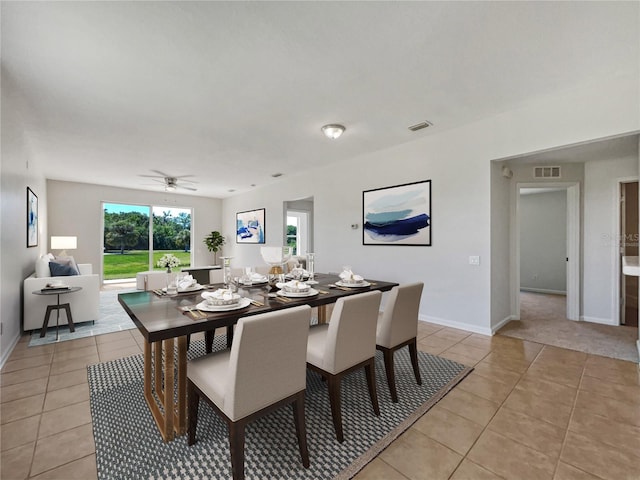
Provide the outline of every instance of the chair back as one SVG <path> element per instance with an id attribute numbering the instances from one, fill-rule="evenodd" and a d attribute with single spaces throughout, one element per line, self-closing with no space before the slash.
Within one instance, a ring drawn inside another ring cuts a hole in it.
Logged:
<path id="1" fill-rule="evenodd" d="M 210 284 L 214 284 L 223 283 L 224 279 L 224 273 L 223 269 L 213 269 L 209 271 L 209 282 Z"/>
<path id="2" fill-rule="evenodd" d="M 311 306 L 303 306 L 242 318 L 238 321 L 229 358 L 229 379 L 224 397 L 224 409 L 233 421 L 240 419 L 306 388 L 306 350 L 308 333 L 311 316 Z"/>
<path id="3" fill-rule="evenodd" d="M 390 292 L 388 300 L 385 309 L 378 322 L 376 343 L 382 347 L 391 348 L 417 336 L 417 326 L 419 307 L 423 286 L 423 282 L 417 282 L 394 287 Z"/>
<path id="4" fill-rule="evenodd" d="M 337 373 L 358 364 L 375 355 L 375 345 L 376 327 L 382 293 L 377 290 L 338 299 L 332 313 L 328 329 L 323 360 L 324 369 L 331 373 Z"/>

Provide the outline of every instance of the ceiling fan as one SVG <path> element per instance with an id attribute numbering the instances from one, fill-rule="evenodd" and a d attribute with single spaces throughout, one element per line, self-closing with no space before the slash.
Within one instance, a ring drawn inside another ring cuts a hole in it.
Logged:
<path id="1" fill-rule="evenodd" d="M 138 176 L 150 178 L 155 182 L 163 184 L 166 192 L 173 192 L 179 189 L 194 191 L 197 191 L 197 189 L 183 183 L 193 184 L 198 183 L 191 180 L 185 180 L 185 178 L 195 176 L 191 175 L 173 176 L 157 170 L 150 170 L 158 175 L 140 175 Z M 152 186 L 156 184 L 148 184 Z"/>

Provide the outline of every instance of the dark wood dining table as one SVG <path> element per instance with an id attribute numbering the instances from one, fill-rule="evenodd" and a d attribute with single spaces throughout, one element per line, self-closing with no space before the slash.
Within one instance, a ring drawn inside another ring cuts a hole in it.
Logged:
<path id="1" fill-rule="evenodd" d="M 150 291 L 139 291 L 118 294 L 118 300 L 145 338 L 144 359 L 144 395 L 164 441 L 172 441 L 175 435 L 183 435 L 186 431 L 186 400 L 187 336 L 201 332 L 212 332 L 217 328 L 227 327 L 227 346 L 231 345 L 234 326 L 240 318 L 302 305 L 317 307 L 319 324 L 326 322 L 326 306 L 336 302 L 339 298 L 373 290 L 385 292 L 394 287 L 397 283 L 365 279 L 370 284 L 365 287 L 350 288 L 334 286 L 341 279 L 336 275 L 316 274 L 313 288 L 319 291 L 317 295 L 299 298 L 268 296 L 269 285 L 239 286 L 238 293 L 254 302 L 240 309 L 217 312 L 189 311 L 202 301 L 202 290 L 171 295 Z M 211 291 L 223 286 L 217 284 L 205 286 Z"/>

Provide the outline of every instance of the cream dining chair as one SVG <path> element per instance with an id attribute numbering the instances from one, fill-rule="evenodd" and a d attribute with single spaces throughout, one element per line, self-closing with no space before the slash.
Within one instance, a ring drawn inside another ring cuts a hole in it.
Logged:
<path id="1" fill-rule="evenodd" d="M 188 446 L 196 442 L 196 431 L 200 398 L 206 400 L 228 425 L 233 480 L 244 479 L 244 458 L 245 428 L 248 423 L 284 405 L 292 404 L 299 449 L 304 467 L 308 468 L 310 464 L 306 436 L 304 401 L 306 385 L 306 373 L 305 360 L 311 308 L 307 305 L 240 319 L 237 324 L 236 335 L 231 349 L 207 355 L 190 361 L 187 368 L 188 387 Z"/>
<path id="2" fill-rule="evenodd" d="M 420 301 L 423 288 L 423 282 L 395 286 L 390 292 L 385 309 L 378 322 L 376 337 L 376 348 L 382 351 L 383 355 L 387 380 L 393 403 L 399 402 L 396 388 L 394 364 L 394 352 L 408 345 L 412 365 L 417 384 L 422 385 L 417 356 L 417 326 Z"/>
<path id="3" fill-rule="evenodd" d="M 369 393 L 374 412 L 378 416 L 380 415 L 375 382 L 375 343 L 376 325 L 381 298 L 381 292 L 375 291 L 355 295 L 338 299 L 334 307 L 329 324 L 314 325 L 310 328 L 307 349 L 307 366 L 327 380 L 332 417 L 337 438 L 340 443 L 344 441 L 341 406 L 341 380 L 346 374 L 361 368 L 365 370 Z"/>

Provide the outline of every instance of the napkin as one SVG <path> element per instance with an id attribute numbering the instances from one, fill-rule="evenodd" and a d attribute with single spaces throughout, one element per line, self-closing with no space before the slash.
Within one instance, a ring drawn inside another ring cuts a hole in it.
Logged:
<path id="1" fill-rule="evenodd" d="M 252 281 L 257 282 L 267 281 L 267 277 L 259 273 L 255 272 L 251 272 L 250 276 Z"/>
<path id="2" fill-rule="evenodd" d="M 363 281 L 364 279 L 362 276 L 354 274 L 351 270 L 352 269 L 346 269 L 338 275 L 342 281 L 349 283 L 358 283 Z"/>
<path id="3" fill-rule="evenodd" d="M 179 281 L 177 286 L 178 290 L 185 290 L 193 286 L 196 282 L 193 277 L 192 275 L 186 275 Z"/>

